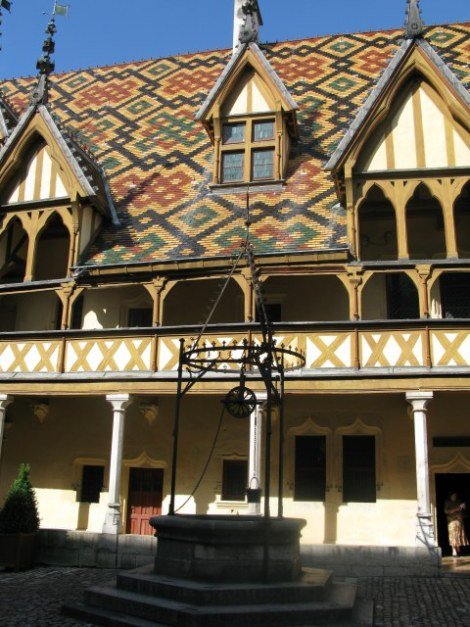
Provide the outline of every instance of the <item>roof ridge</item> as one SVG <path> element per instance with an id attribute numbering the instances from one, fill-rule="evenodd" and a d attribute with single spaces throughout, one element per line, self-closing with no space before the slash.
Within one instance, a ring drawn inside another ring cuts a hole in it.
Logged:
<path id="1" fill-rule="evenodd" d="M 91 65 L 80 68 L 73 68 L 53 73 L 50 78 L 53 86 L 55 79 L 70 74 L 99 69 L 110 69 L 123 66 L 136 65 L 161 61 L 222 52 L 226 52 L 228 56 L 232 54 L 232 49 L 228 47 L 214 48 L 202 50 L 189 51 L 185 53 L 177 53 L 159 57 L 158 56 L 141 59 L 136 59 L 111 63 L 106 63 L 102 65 Z M 334 37 L 346 37 L 377 34 L 387 34 L 400 31 L 403 33 L 403 38 L 405 38 L 405 29 L 401 26 L 387 28 L 357 31 L 330 33 L 308 37 L 302 37 L 291 39 L 258 42 L 260 47 L 269 46 L 275 46 L 305 41 L 307 42 Z M 470 26 L 470 20 L 466 21 L 430 24 L 425 27 L 424 35 L 431 30 L 439 27 Z M 24 81 L 32 81 L 38 78 L 34 75 L 24 75 L 22 76 L 12 76 L 0 78 L 0 84 L 13 80 Z"/>

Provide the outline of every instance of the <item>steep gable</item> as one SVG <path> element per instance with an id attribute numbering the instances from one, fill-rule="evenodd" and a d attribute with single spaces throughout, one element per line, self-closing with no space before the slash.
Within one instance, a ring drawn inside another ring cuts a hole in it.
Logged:
<path id="1" fill-rule="evenodd" d="M 385 170 L 462 166 L 469 166 L 470 95 L 459 80 L 442 61 L 434 50 L 425 40 L 405 40 L 382 75 L 326 165 L 327 170 L 338 172 L 348 159 L 349 166 L 354 168 L 362 150 L 366 146 L 359 169 Z M 442 151 L 438 155 L 438 145 Z M 374 134 L 380 136 L 371 139 Z"/>
<path id="2" fill-rule="evenodd" d="M 7 197 L 3 199 L 3 204 L 67 197 L 74 201 L 80 198 L 92 200 L 97 209 L 105 213 L 112 211 L 112 202 L 109 206 L 104 180 L 99 187 L 95 180 L 101 178 L 95 167 L 71 138 L 65 136 L 57 125 L 46 106 L 38 104 L 27 109 L 10 135 L 0 152 L 0 185 L 9 191 Z"/>
<path id="3" fill-rule="evenodd" d="M 196 115 L 196 119 L 202 121 L 211 134 L 212 128 L 212 118 L 220 114 L 221 109 L 225 106 L 225 113 L 233 115 L 273 111 L 280 109 L 290 115 L 290 125 L 292 129 L 296 128 L 295 111 L 299 108 L 286 87 L 260 49 L 257 43 L 253 42 L 240 46 L 229 62 Z"/>

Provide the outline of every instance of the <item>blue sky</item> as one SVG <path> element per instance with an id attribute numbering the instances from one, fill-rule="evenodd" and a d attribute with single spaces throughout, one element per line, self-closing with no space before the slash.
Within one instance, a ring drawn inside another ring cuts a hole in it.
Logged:
<path id="1" fill-rule="evenodd" d="M 166 56 L 191 51 L 230 47 L 232 38 L 233 0 L 70 0 L 70 12 L 68 18 L 56 17 L 59 31 L 56 37 L 56 70 L 60 71 L 145 58 Z M 318 35 L 400 27 L 404 21 L 406 0 L 259 0 L 265 24 L 261 36 L 263 41 L 294 39 Z M 13 0 L 11 15 L 4 11 L 0 57 L 0 78 L 35 74 L 36 59 L 40 54 L 47 18 L 53 6 L 53 0 Z M 421 0 L 424 21 L 428 24 L 445 23 L 470 20 L 470 0 Z"/>

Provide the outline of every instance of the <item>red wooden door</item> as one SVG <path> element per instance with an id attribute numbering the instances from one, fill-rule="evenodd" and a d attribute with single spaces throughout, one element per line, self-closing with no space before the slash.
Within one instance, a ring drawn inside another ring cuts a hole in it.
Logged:
<path id="1" fill-rule="evenodd" d="M 152 535 L 156 532 L 149 524 L 149 519 L 153 516 L 161 514 L 162 504 L 163 480 L 163 469 L 131 468 L 129 480 L 128 517 L 127 532 L 132 534 L 145 535 Z"/>

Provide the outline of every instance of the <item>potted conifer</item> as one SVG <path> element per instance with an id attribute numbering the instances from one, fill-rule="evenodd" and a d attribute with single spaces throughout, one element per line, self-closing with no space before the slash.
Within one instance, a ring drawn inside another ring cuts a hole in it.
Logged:
<path id="1" fill-rule="evenodd" d="M 0 511 L 0 565 L 8 568 L 12 568 L 16 571 L 20 569 L 31 568 L 33 564 L 37 534 L 39 527 L 39 518 L 35 493 L 30 481 L 30 465 L 20 464 L 18 476 L 13 483 L 6 497 L 3 507 Z"/>

